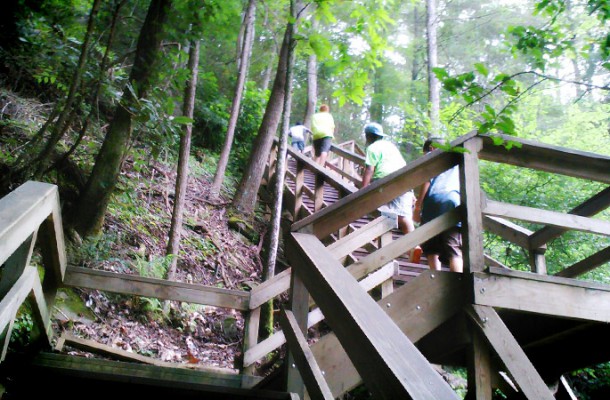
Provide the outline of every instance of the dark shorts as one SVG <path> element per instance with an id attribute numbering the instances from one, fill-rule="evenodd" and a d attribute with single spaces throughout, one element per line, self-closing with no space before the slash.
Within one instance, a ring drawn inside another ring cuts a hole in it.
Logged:
<path id="1" fill-rule="evenodd" d="M 331 137 L 323 137 L 325 138 L 317 139 L 313 140 L 313 144 L 315 153 L 315 156 L 319 156 L 324 152 L 329 152 L 332 142 L 333 138 Z"/>
<path id="2" fill-rule="evenodd" d="M 422 249 L 424 255 L 438 254 L 441 262 L 447 264 L 451 258 L 462 257 L 462 252 L 461 248 L 462 246 L 461 229 L 458 227 L 453 227 L 427 241 L 421 245 Z"/>

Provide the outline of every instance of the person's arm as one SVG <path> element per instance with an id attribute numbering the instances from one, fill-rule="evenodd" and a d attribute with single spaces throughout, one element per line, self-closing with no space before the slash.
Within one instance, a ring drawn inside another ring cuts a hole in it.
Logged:
<path id="1" fill-rule="evenodd" d="M 421 210 L 423 202 L 424 199 L 428 191 L 430 186 L 430 182 L 428 181 L 423 184 L 422 184 L 420 192 L 416 202 L 413 214 L 413 221 L 419 223 L 420 223 L 421 219 Z"/>
<path id="2" fill-rule="evenodd" d="M 361 189 L 369 185 L 370 183 L 376 167 L 372 166 L 366 165 L 363 176 Z"/>

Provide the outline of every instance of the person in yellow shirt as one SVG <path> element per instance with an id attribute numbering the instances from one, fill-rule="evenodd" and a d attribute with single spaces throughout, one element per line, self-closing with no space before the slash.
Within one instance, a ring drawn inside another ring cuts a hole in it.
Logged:
<path id="1" fill-rule="evenodd" d="M 313 115 L 311 129 L 313 133 L 314 159 L 320 165 L 324 166 L 334 137 L 335 125 L 333 117 L 330 113 L 329 106 L 323 103 L 319 108 L 319 112 Z"/>

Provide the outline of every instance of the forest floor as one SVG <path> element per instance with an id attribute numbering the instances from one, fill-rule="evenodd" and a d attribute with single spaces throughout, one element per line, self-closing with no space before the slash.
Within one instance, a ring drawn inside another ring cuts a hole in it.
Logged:
<path id="1" fill-rule="evenodd" d="M 173 302 L 168 313 L 164 312 L 164 302 L 156 299 L 121 295 L 85 289 L 61 289 L 52 313 L 54 334 L 57 339 L 64 332 L 108 346 L 173 363 L 234 369 L 241 354 L 244 322 L 243 315 L 235 310 Z M 170 259 L 165 255 L 172 213 L 176 178 L 175 161 L 164 155 L 152 158 L 150 149 L 139 148 L 136 143 L 130 157 L 124 162 L 117 189 L 110 203 L 101 236 L 82 241 L 74 232 L 66 232 L 68 265 L 157 278 L 164 278 Z M 190 162 L 190 173 L 184 211 L 184 227 L 175 280 L 184 282 L 237 290 L 249 290 L 261 281 L 262 262 L 261 257 L 262 238 L 266 228 L 260 215 L 238 223 L 236 228 L 229 228 L 231 191 L 235 181 L 228 175 L 228 183 L 218 199 L 210 200 L 208 195 L 217 159 L 203 150 L 195 150 Z M 0 171 L 6 171 L 11 158 L 36 130 L 31 128 L 29 136 L 24 128 L 41 125 L 50 108 L 34 99 L 25 99 L 2 89 L 0 96 Z M 19 313 L 10 347 L 14 350 L 27 343 L 27 336 L 32 323 L 26 313 Z M 99 146 L 101 138 L 87 137 L 81 153 L 77 152 L 71 158 L 82 167 L 93 160 L 86 148 Z M 68 204 L 75 196 L 63 177 L 52 183 L 59 184 L 61 203 Z M 239 232 L 245 222 L 259 235 L 248 238 Z M 101 356 L 66 346 L 64 352 L 90 357 Z M 71 143 L 63 143 L 67 150 Z M 13 182 L 11 190 L 19 186 Z M 49 174 L 57 178 L 61 174 Z"/>
<path id="2" fill-rule="evenodd" d="M 170 362 L 235 369 L 235 363 L 241 353 L 244 323 L 242 314 L 234 310 L 173 302 L 169 313 L 165 313 L 163 302 L 155 299 L 115 295 L 94 290 L 77 289 L 76 292 L 88 310 L 71 315 L 70 296 L 64 292 L 60 296 L 56 309 L 54 326 L 58 337 L 63 331 L 113 347 Z M 126 207 L 111 208 L 104 225 L 104 234 L 101 239 L 88 242 L 93 248 L 85 252 L 77 239 L 78 252 L 72 246 L 69 252 L 71 265 L 107 271 L 162 278 L 170 261 L 165 255 L 173 205 L 175 170 L 166 164 L 156 161 L 136 172 L 133 161 L 129 160 L 124 165 L 121 179 L 137 185 L 137 189 L 115 196 L 115 203 L 128 199 L 134 211 L 131 215 L 118 215 L 113 212 Z M 260 282 L 262 267 L 260 254 L 262 242 L 254 243 L 228 226 L 228 199 L 222 198 L 213 202 L 207 200 L 211 177 L 205 174 L 189 179 L 185 208 L 185 223 L 176 273 L 177 281 L 238 290 L 247 290 Z M 69 354 L 79 353 L 89 357 L 95 355 L 68 348 Z M 97 249 L 97 255 L 92 258 L 87 257 Z M 260 223 L 257 230 L 262 231 Z"/>

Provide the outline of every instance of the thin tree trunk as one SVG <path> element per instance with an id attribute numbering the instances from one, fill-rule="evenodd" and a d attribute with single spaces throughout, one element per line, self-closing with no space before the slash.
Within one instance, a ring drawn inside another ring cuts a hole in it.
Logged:
<path id="1" fill-rule="evenodd" d="M 241 52 L 241 60 L 238 61 L 239 69 L 233 101 L 224 145 L 220 155 L 218 165 L 210 191 L 210 196 L 214 198 L 218 197 L 225 175 L 227 165 L 234 138 L 235 131 L 239 114 L 242 96 L 247 76 L 247 72 L 250 61 L 252 39 L 254 35 L 254 23 L 256 7 L 256 0 L 249 0 L 248 6 L 244 20 L 245 29 L 242 43 L 244 48 Z"/>
<path id="2" fill-rule="evenodd" d="M 286 158 L 288 143 L 288 131 L 290 126 L 290 122 L 292 95 L 292 79 L 295 54 L 294 49 L 296 45 L 294 38 L 296 33 L 298 20 L 297 10 L 301 8 L 299 0 L 291 0 L 291 21 L 287 25 L 285 39 L 288 43 L 287 60 L 285 72 L 286 90 L 283 103 L 282 118 L 276 169 L 275 174 L 273 197 L 274 203 L 271 212 L 271 228 L 268 235 L 268 249 L 266 253 L 266 260 L 263 270 L 263 280 L 267 281 L 275 276 L 275 270 L 277 259 L 277 251 L 279 246 L 281 231 L 281 220 L 284 179 L 286 171 Z M 261 319 L 262 337 L 267 338 L 273 331 L 273 301 L 271 300 L 262 308 Z"/>
<path id="3" fill-rule="evenodd" d="M 385 90 L 382 79 L 382 70 L 383 66 L 375 68 L 375 72 L 373 77 L 374 81 L 373 83 L 374 91 L 371 101 L 370 111 L 370 120 L 375 122 L 382 123 L 383 121 L 383 102 L 384 90 Z"/>
<path id="4" fill-rule="evenodd" d="M 169 255 L 175 255 L 171 259 L 167 274 L 167 280 L 174 280 L 176 269 L 179 250 L 179 244 L 182 231 L 183 212 L 188 182 L 189 165 L 188 164 L 191 145 L 192 127 L 192 123 L 185 124 L 185 127 L 180 142 L 179 156 L 175 189 L 174 204 L 166 254 Z M 190 78 L 185 89 L 183 108 L 183 115 L 191 119 L 193 118 L 196 91 L 198 76 L 198 70 L 200 43 L 199 40 L 195 40 L 190 43 L 188 68 L 190 72 Z"/>
<path id="5" fill-rule="evenodd" d="M 93 116 L 98 100 L 100 89 L 108 67 L 109 55 L 113 45 L 116 32 L 116 27 L 120 11 L 126 2 L 126 0 L 120 0 L 115 7 L 112 16 L 112 20 L 107 40 L 103 57 L 99 67 L 99 78 L 97 79 L 93 93 L 89 100 L 90 110 L 85 118 L 79 135 L 69 150 L 50 167 L 43 173 L 45 174 L 49 171 L 64 163 L 79 146 L 89 127 L 90 121 Z"/>
<path id="6" fill-rule="evenodd" d="M 311 130 L 311 120 L 316 108 L 318 87 L 317 82 L 317 55 L 314 53 L 309 56 L 307 64 L 307 102 L 306 109 L 303 121 L 303 124 Z M 316 32 L 318 25 L 317 19 L 314 18 L 312 22 L 312 31 Z M 313 3 L 310 7 L 316 7 Z M 310 11 L 313 13 L 315 8 Z"/>
<path id="7" fill-rule="evenodd" d="M 432 70 L 437 66 L 437 27 L 438 25 L 436 0 L 426 0 L 427 18 L 427 33 L 428 69 L 429 101 L 430 104 L 429 113 L 431 123 L 431 134 L 434 136 L 439 135 L 440 131 L 440 85 L 438 79 Z"/>
<path id="8" fill-rule="evenodd" d="M 421 66 L 420 63 L 421 61 L 419 55 L 420 54 L 419 47 L 417 44 L 419 41 L 414 42 L 413 54 L 412 59 L 412 63 L 411 80 L 415 81 L 418 79 Z M 419 3 L 415 3 L 413 6 L 413 38 L 420 38 L 421 36 L 420 14 L 419 9 Z"/>
<path id="9" fill-rule="evenodd" d="M 130 110 L 138 100 L 134 96 L 145 97 L 151 83 L 154 67 L 158 58 L 163 34 L 163 27 L 172 4 L 172 0 L 152 0 L 139 36 L 135 58 L 128 84 L 125 88 L 123 98 L 115 111 L 114 116 L 93 168 L 85 189 L 81 195 L 74 211 L 69 214 L 71 218 L 68 222 L 83 236 L 100 233 L 109 201 L 116 184 L 122 163 L 132 136 L 132 114 Z"/>
<path id="10" fill-rule="evenodd" d="M 93 35 L 94 22 L 100 7 L 101 0 L 94 0 L 89 16 L 86 34 L 82 45 L 78 63 L 68 94 L 67 99 L 59 116 L 52 134 L 45 146 L 36 158 L 37 165 L 34 178 L 38 179 L 45 170 L 48 163 L 48 159 L 56 145 L 67 130 L 67 120 L 72 110 L 72 106 L 81 83 L 82 76 L 83 76 L 91 39 Z"/>
<path id="11" fill-rule="evenodd" d="M 232 204 L 235 209 L 240 212 L 249 215 L 253 212 L 256 204 L 258 191 L 260 186 L 268 156 L 277 130 L 281 115 L 285 92 L 286 80 L 286 68 L 288 60 L 289 34 L 289 29 L 287 26 L 281 48 L 276 75 L 270 97 L 249 158 L 248 164 L 242 177 Z"/>
<path id="12" fill-rule="evenodd" d="M 296 19 L 295 22 L 290 22 L 287 29 L 289 36 L 288 62 L 286 68 L 286 93 L 283 106 L 283 115 L 280 132 L 279 146 L 275 174 L 276 176 L 273 196 L 274 202 L 271 215 L 272 215 L 270 237 L 270 243 L 266 268 L 263 275 L 264 280 L 271 279 L 275 274 L 275 267 L 280 234 L 280 222 L 282 210 L 283 189 L 286 170 L 286 158 L 288 143 L 288 133 L 290 125 L 291 108 L 292 100 L 292 82 L 295 53 L 294 49 L 296 44 L 294 38 L 296 31 Z M 294 19 L 297 13 L 293 10 L 297 7 L 292 0 L 292 10 L 291 14 Z"/>

